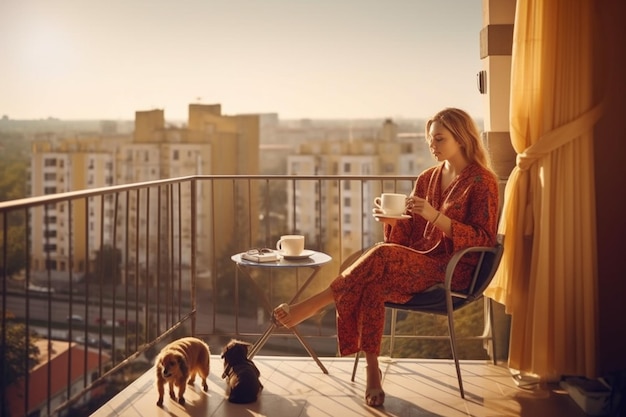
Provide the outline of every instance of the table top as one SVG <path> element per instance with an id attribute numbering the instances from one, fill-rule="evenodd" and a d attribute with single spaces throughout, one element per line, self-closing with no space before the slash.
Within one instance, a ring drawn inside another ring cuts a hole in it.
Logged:
<path id="1" fill-rule="evenodd" d="M 322 252 L 312 251 L 311 255 L 302 259 L 286 259 L 283 257 L 276 261 L 264 262 L 257 262 L 244 259 L 241 256 L 245 251 L 231 256 L 231 260 L 239 265 L 249 267 L 281 268 L 308 267 L 317 267 L 327 263 L 333 260 L 331 256 Z"/>

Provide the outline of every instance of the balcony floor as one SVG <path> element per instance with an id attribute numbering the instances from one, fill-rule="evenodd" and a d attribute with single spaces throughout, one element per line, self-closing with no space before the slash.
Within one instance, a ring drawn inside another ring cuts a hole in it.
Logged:
<path id="1" fill-rule="evenodd" d="M 365 381 L 364 360 L 360 361 L 355 383 L 350 381 L 354 358 L 320 358 L 330 373 L 326 376 L 310 357 L 255 356 L 254 362 L 260 370 L 264 389 L 257 402 L 246 405 L 230 404 L 225 397 L 225 382 L 220 378 L 223 366 L 220 356 L 212 355 L 208 394 L 202 391 L 199 382 L 188 388 L 185 397 L 188 403 L 183 407 L 166 396 L 163 408 L 156 407 L 157 395 L 153 368 L 91 415 L 97 417 L 171 416 L 235 417 L 276 416 L 286 417 L 307 416 L 345 417 L 366 415 L 415 417 L 420 416 L 500 416 L 550 417 L 554 416 L 585 417 L 584 413 L 565 392 L 554 386 L 544 386 L 533 389 L 522 389 L 516 386 L 507 368 L 482 361 L 462 361 L 461 366 L 466 396 L 465 400 L 460 398 L 453 362 L 445 360 L 384 359 L 380 361 L 386 398 L 384 406 L 377 409 L 366 406 L 363 400 Z"/>

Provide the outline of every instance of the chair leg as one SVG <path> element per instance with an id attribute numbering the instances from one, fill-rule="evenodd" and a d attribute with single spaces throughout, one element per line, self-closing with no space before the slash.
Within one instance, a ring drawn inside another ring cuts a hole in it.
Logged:
<path id="1" fill-rule="evenodd" d="M 390 342 L 389 357 L 393 357 L 393 353 L 395 342 L 396 329 L 397 315 L 397 309 L 393 308 L 392 307 L 391 318 Z"/>
<path id="2" fill-rule="evenodd" d="M 494 325 L 495 321 L 493 315 L 493 300 L 487 297 L 488 315 L 489 322 L 490 326 L 490 331 L 489 338 L 491 342 L 491 349 L 493 364 L 497 365 L 496 339 L 495 340 L 496 334 Z"/>
<path id="3" fill-rule="evenodd" d="M 461 372 L 456 346 L 456 337 L 454 329 L 453 313 L 448 313 L 448 324 L 450 340 L 451 349 L 453 358 L 455 365 L 459 387 L 461 398 L 465 398 L 463 385 L 462 381 Z"/>
<path id="4" fill-rule="evenodd" d="M 360 351 L 355 354 L 355 359 L 353 367 L 352 375 L 351 380 L 353 382 L 355 381 L 355 377 L 359 359 L 360 355 Z"/>

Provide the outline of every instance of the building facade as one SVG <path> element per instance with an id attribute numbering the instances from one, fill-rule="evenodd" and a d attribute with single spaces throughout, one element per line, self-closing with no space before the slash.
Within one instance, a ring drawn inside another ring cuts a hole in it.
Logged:
<path id="1" fill-rule="evenodd" d="M 259 174 L 260 115 L 222 115 L 220 105 L 190 104 L 187 126 L 178 127 L 166 125 L 164 110 L 137 111 L 135 117 L 135 129 L 132 135 L 107 136 L 103 135 L 79 138 L 48 138 L 33 142 L 30 172 L 31 195 L 35 196 L 193 175 L 224 175 Z M 155 233 L 154 239 L 148 239 L 154 247 L 122 251 L 123 261 L 134 271 L 156 271 L 164 265 L 149 264 L 158 257 L 148 256 L 159 250 L 165 260 L 173 249 L 158 244 L 169 241 L 156 233 L 175 233 L 175 242 L 179 240 L 183 246 L 175 251 L 181 255 L 180 264 L 190 265 L 192 253 L 189 237 L 194 221 L 198 253 L 219 253 L 232 243 L 224 240 L 215 245 L 209 238 L 212 227 L 219 236 L 230 236 L 236 222 L 232 210 L 222 204 L 215 204 L 214 195 L 220 195 L 220 200 L 240 201 L 244 204 L 257 204 L 254 192 L 235 196 L 231 186 L 205 181 L 199 183 L 196 217 L 192 222 L 189 214 L 192 189 L 175 190 L 157 185 L 148 195 L 129 193 L 115 200 L 113 194 L 100 200 L 77 200 L 71 207 L 61 204 L 31 213 L 31 272 L 48 272 L 65 280 L 69 274 L 77 279 L 99 267 L 93 263 L 102 247 L 130 248 L 138 233 Z M 181 210 L 180 223 L 175 227 L 156 227 L 157 222 L 172 222 L 171 210 Z M 116 219 L 108 224 L 99 224 L 96 219 Z M 252 218 L 249 228 L 253 232 L 258 226 Z M 199 271 L 208 270 L 210 265 L 197 265 Z M 210 222 L 214 215 L 221 220 L 216 225 Z M 122 234 L 118 230 L 120 225 L 126 226 Z M 101 216 L 103 210 L 111 215 Z M 207 257 L 198 257 L 199 263 Z"/>
<path id="2" fill-rule="evenodd" d="M 302 234 L 316 235 L 315 231 L 321 230 L 321 236 L 327 236 L 321 249 L 335 255 L 343 247 L 342 258 L 382 240 L 382 227 L 370 217 L 374 198 L 384 192 L 411 193 L 412 181 L 397 182 L 393 180 L 365 182 L 350 180 L 350 176 L 385 175 L 408 175 L 416 177 L 421 171 L 433 163 L 422 133 L 398 133 L 397 125 L 392 120 L 386 120 L 378 133 L 367 139 L 352 140 L 347 136 L 344 140 L 319 140 L 301 144 L 292 156 L 288 157 L 287 174 L 295 176 L 336 175 L 347 178 L 333 183 L 325 181 L 325 187 L 339 187 L 339 190 L 317 190 L 320 184 L 312 180 L 298 181 L 298 186 L 287 190 L 288 218 L 295 218 Z M 335 198 L 326 198 L 326 196 L 340 196 Z"/>

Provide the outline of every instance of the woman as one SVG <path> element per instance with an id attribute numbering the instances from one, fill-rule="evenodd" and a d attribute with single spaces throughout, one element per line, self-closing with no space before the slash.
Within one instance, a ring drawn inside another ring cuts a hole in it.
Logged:
<path id="1" fill-rule="evenodd" d="M 385 302 L 405 303 L 415 294 L 443 282 L 446 265 L 454 252 L 470 246 L 493 246 L 496 242 L 499 201 L 496 176 L 492 171 L 476 125 L 466 112 L 453 108 L 445 108 L 426 123 L 426 136 L 432 156 L 440 163 L 420 174 L 406 203 L 406 212 L 412 216 L 407 220 L 377 217 L 384 225 L 384 242 L 374 246 L 343 272 L 324 291 L 291 306 L 284 304 L 274 309 L 274 319 L 287 327 L 293 327 L 334 301 L 337 311 L 337 328 L 340 353 L 344 356 L 364 350 L 367 363 L 365 402 L 371 406 L 380 406 L 385 401 L 378 361 L 384 324 Z M 475 259 L 471 258 L 460 264 L 452 282 L 452 289 L 461 290 L 468 286 Z M 380 214 L 379 208 L 373 212 Z"/>

